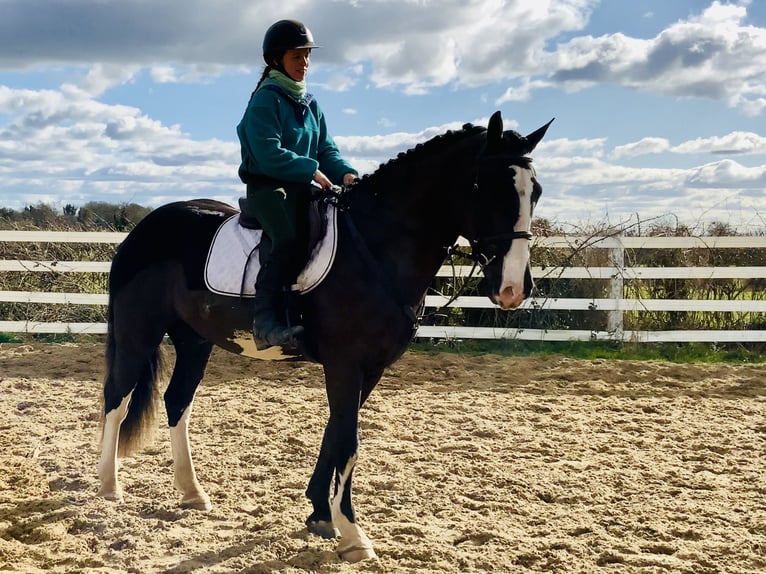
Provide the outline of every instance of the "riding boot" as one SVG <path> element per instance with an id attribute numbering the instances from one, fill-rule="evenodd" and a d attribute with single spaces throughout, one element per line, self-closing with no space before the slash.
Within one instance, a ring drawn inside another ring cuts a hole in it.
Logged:
<path id="1" fill-rule="evenodd" d="M 304 329 L 299 325 L 286 326 L 280 315 L 287 315 L 282 295 L 285 284 L 285 262 L 271 252 L 271 242 L 264 234 L 259 248 L 260 266 L 255 285 L 253 332 L 253 336 L 256 348 L 260 351 L 276 345 L 287 345 L 294 346 L 296 337 L 303 333 Z"/>

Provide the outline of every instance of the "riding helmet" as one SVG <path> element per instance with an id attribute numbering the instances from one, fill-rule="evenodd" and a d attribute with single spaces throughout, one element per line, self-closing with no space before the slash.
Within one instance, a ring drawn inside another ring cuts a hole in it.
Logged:
<path id="1" fill-rule="evenodd" d="M 270 65 L 274 59 L 279 60 L 288 49 L 311 48 L 315 48 L 319 47 L 314 41 L 312 33 L 302 22 L 295 20 L 280 20 L 269 27 L 265 34 L 263 42 L 263 56 L 266 63 Z"/>

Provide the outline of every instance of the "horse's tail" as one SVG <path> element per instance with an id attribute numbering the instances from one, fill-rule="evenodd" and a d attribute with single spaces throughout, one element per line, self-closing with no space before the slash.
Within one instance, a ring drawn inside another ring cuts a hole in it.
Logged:
<path id="1" fill-rule="evenodd" d="M 148 356 L 122 356 L 120 360 L 141 361 L 127 414 L 120 427 L 119 448 L 119 457 L 127 456 L 138 451 L 155 437 L 157 426 L 157 408 L 159 400 L 158 382 L 165 370 L 165 363 L 161 345 L 157 345 Z M 122 386 L 122 396 L 131 389 L 124 387 L 127 382 L 117 378 L 115 359 L 118 351 L 114 331 L 112 301 L 111 295 L 109 301 L 107 323 L 107 336 L 105 357 L 106 361 L 106 373 L 104 385 L 105 397 L 110 390 L 119 391 Z"/>

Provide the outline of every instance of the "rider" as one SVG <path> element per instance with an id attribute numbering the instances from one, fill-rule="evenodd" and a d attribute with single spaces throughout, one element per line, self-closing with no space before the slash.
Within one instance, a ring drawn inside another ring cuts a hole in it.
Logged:
<path id="1" fill-rule="evenodd" d="M 241 147 L 240 179 L 247 185 L 247 199 L 263 228 L 266 241 L 262 240 L 259 252 L 261 265 L 256 281 L 254 308 L 253 335 L 257 350 L 293 342 L 295 337 L 304 331 L 300 325 L 287 326 L 281 316 L 284 312 L 283 289 L 294 281 L 300 263 L 302 206 L 306 204 L 312 180 L 324 190 L 332 187 L 335 180 L 351 186 L 359 174 L 341 156 L 327 129 L 325 118 L 316 100 L 306 90 L 305 79 L 312 49 L 317 48 L 310 30 L 301 22 L 294 20 L 281 20 L 268 27 L 263 42 L 263 55 L 266 66 L 237 129 Z"/>

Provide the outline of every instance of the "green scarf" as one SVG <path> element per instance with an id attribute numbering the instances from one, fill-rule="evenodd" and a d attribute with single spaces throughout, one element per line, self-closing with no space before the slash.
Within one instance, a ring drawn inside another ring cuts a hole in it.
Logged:
<path id="1" fill-rule="evenodd" d="M 274 81 L 292 97 L 300 103 L 307 95 L 306 81 L 297 82 L 278 70 L 272 69 L 269 73 L 268 77 Z"/>

